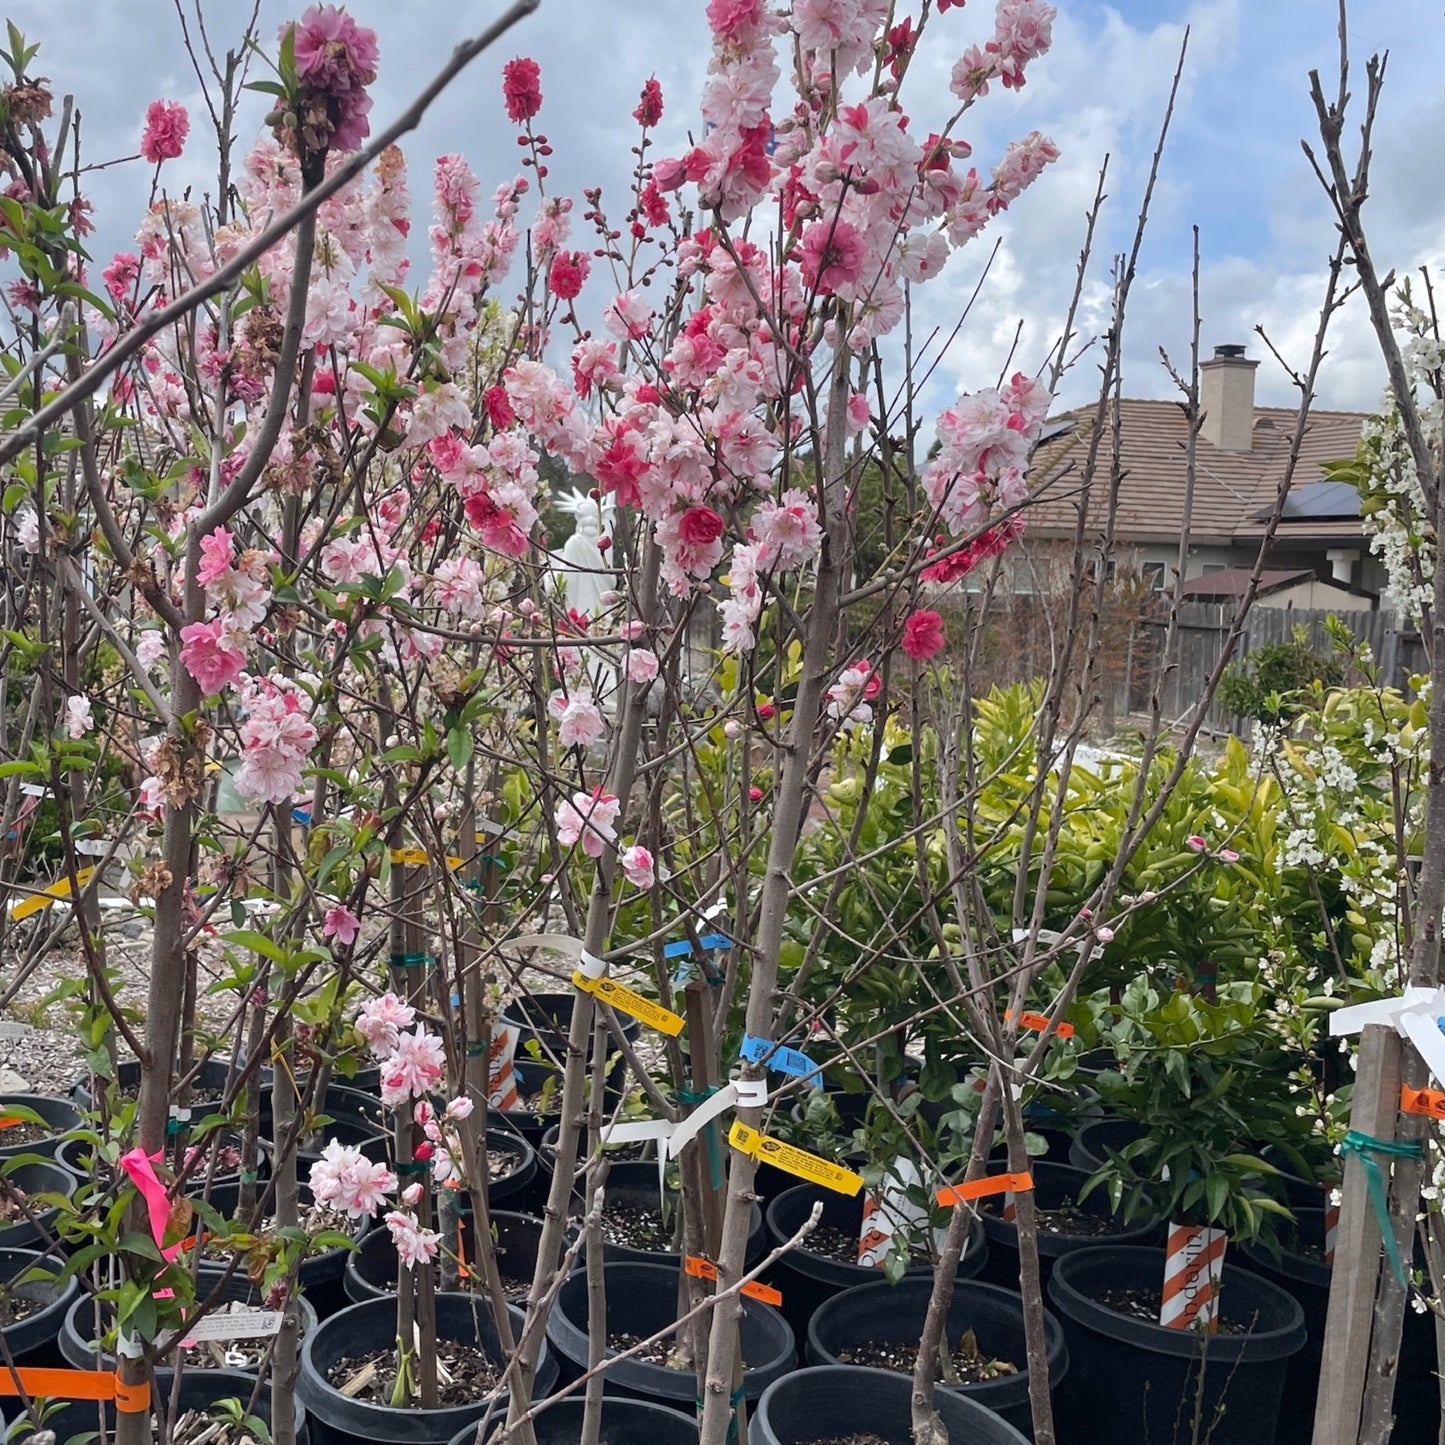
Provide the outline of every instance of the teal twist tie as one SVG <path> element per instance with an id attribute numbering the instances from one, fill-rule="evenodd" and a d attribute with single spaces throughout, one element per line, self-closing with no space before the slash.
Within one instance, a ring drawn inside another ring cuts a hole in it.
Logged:
<path id="1" fill-rule="evenodd" d="M 425 1176 L 431 1172 L 431 1164 L 427 1161 L 402 1161 L 395 1164 L 395 1171 L 398 1175 L 413 1176 Z"/>
<path id="2" fill-rule="evenodd" d="M 390 966 L 394 968 L 408 968 L 423 967 L 432 960 L 430 955 L 426 953 L 392 953 L 389 957 Z"/>
<path id="3" fill-rule="evenodd" d="M 1340 1145 L 1342 1154 L 1356 1156 L 1363 1167 L 1368 1190 L 1377 1218 L 1386 1254 L 1396 1278 L 1402 1288 L 1408 1288 L 1409 1282 L 1398 1253 L 1390 1220 L 1386 1189 L 1380 1166 L 1374 1156 L 1383 1155 L 1393 1158 L 1423 1159 L 1423 1145 L 1421 1140 L 1391 1141 L 1382 1140 L 1351 1129 Z"/>

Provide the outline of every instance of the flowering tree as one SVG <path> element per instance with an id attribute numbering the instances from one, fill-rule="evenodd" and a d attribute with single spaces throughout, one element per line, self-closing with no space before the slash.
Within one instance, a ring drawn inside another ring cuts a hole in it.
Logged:
<path id="1" fill-rule="evenodd" d="M 535 1369 L 582 1150 L 589 1203 L 597 1191 L 609 1054 L 623 1053 L 658 1117 L 672 1125 L 726 1077 L 742 1034 L 763 1044 L 735 1071 L 742 1142 L 802 1085 L 767 1091 L 774 1049 L 800 1028 L 829 1035 L 835 996 L 810 997 L 845 876 L 867 859 L 867 808 L 843 808 L 906 763 L 908 821 L 892 844 L 912 857 L 918 897 L 909 960 L 937 995 L 875 1029 L 870 1045 L 938 1011 L 979 1042 L 987 1079 L 967 1171 L 983 1172 L 1001 1114 L 1016 1167 L 1025 1162 L 1015 1080 L 1036 1071 L 1099 943 L 1108 941 L 1121 874 L 1180 777 L 1207 695 L 1161 788 L 1138 784 L 1118 861 L 1094 881 L 1085 910 L 1047 931 L 1046 900 L 1072 755 L 1093 703 L 1073 704 L 1067 655 L 1028 731 L 1036 766 L 1018 834 L 989 830 L 967 662 L 951 670 L 930 589 L 979 577 L 1016 535 L 1029 458 L 1069 351 L 943 410 L 921 463 L 913 298 L 1043 172 L 1058 150 L 1034 132 L 979 171 L 963 129 L 980 99 L 1019 87 L 1051 41 L 1052 8 L 1038 0 L 1001 0 L 979 45 L 949 0 L 901 19 L 887 0 L 708 0 L 713 43 L 700 143 L 678 157 L 652 155 L 665 99 L 655 78 L 641 84 L 633 188 L 620 202 L 590 189 L 581 212 L 549 187 L 541 72 L 525 57 L 505 66 L 502 104 L 518 131 L 523 168 L 490 195 L 460 155 L 435 162 L 425 274 L 412 274 L 410 172 L 394 140 L 449 77 L 525 8 L 462 49 L 400 124 L 369 140 L 376 38 L 334 6 L 316 6 L 275 38 L 267 127 L 233 169 L 229 119 L 243 66 L 212 76 L 222 181 L 214 210 L 167 193 L 164 166 L 190 142 L 184 110 L 159 100 L 149 109 L 140 154 L 159 171 L 135 247 L 88 275 L 80 243 L 90 224 L 65 134 L 40 139 L 52 102 L 13 35 L 2 240 L 16 263 L 1 539 L 17 565 L 7 657 L 39 669 L 23 725 L 7 739 L 8 821 L 27 782 L 54 795 L 64 875 L 83 919 L 82 1020 L 103 1077 L 123 1045 L 141 1064 L 140 1100 L 116 1133 L 159 1162 L 172 1106 L 210 1052 L 234 1046 L 219 1126 L 240 1124 L 272 1059 L 273 1207 L 281 1239 L 265 1268 L 283 1297 L 298 1269 L 296 1152 L 332 1075 L 372 1055 L 395 1126 L 387 1165 L 331 1142 L 308 1178 L 314 1197 L 350 1216 L 385 1212 L 403 1270 L 395 1398 L 436 1399 L 435 1351 L 411 1352 L 410 1321 L 433 1330 L 431 1262 L 443 1249 L 431 1184 L 465 1183 L 510 1383 L 509 1434 L 527 1440 Z M 508 939 L 551 930 L 569 935 L 580 963 L 563 1064 L 556 1163 L 525 1330 L 514 1335 L 485 1239 L 487 1057 L 500 993 L 523 985 Z M 742 1146 L 729 1153 L 725 1207 L 713 1209 L 695 1149 L 682 1154 L 687 1249 L 716 1263 L 718 1294 L 690 1279 L 701 1328 L 692 1340 L 706 1445 L 721 1445 L 734 1419 L 738 1313 L 756 1158 Z M 144 1029 L 118 1005 L 79 845 L 95 839 L 129 863 L 154 929 Z M 134 1377 L 193 1296 L 171 1264 L 113 1238 L 129 1272 L 120 1320 Z M 596 509 L 595 611 L 575 608 L 542 518 L 561 475 Z M 638 1056 L 599 984 L 609 965 L 687 1013 L 688 1055 L 669 1034 L 657 1079 Z M 1093 485 L 1116 497 L 1099 426 L 1084 477 L 1069 648 L 1094 656 L 1104 598 L 1084 518 Z M 938 1441 L 930 1403 L 934 1349 L 970 1216 L 951 1221 L 914 1391 L 917 1445 Z M 913 124 L 903 97 L 925 33 L 956 53 L 947 112 Z M 1052 1439 L 1030 1198 L 1020 1195 L 1037 1439 Z M 715 980 L 674 981 L 665 946 L 719 916 L 730 944 Z M 997 909 L 976 883 L 981 848 L 1019 850 L 1017 890 Z M 1040 1038 L 1019 1044 L 1022 1005 L 1063 955 L 1070 961 Z M 294 1317 L 276 1347 L 276 1438 L 293 1436 Z M 594 1314 L 586 1439 L 596 1440 L 606 1325 Z M 837 864 L 800 883 L 799 850 L 809 832 L 837 843 Z M 209 1037 L 194 1004 L 207 979 L 231 1001 L 226 1026 Z M 1120 283 L 1102 395 L 1115 386 L 1131 262 Z M 882 973 L 902 930 L 862 954 L 847 983 Z M 855 566 L 862 532 L 881 539 L 884 567 L 867 578 Z M 882 516 L 858 506 L 869 464 L 886 480 Z M 595 1207 L 586 1262 L 600 1301 L 603 1281 Z M 262 1212 L 254 1153 L 241 1163 L 247 1206 Z M 177 1157 L 176 1195 L 203 1152 Z M 1163 731 L 1157 700 L 1141 780 Z"/>

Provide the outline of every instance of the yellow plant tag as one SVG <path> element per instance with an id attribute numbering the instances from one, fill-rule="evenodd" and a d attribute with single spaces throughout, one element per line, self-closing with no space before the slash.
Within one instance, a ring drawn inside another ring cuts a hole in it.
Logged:
<path id="1" fill-rule="evenodd" d="M 729 1142 L 739 1151 L 796 1176 L 844 1194 L 856 1195 L 865 1182 L 857 1173 L 772 1137 L 763 1134 L 736 1120 L 729 1131 Z"/>
<path id="2" fill-rule="evenodd" d="M 678 1035 L 686 1024 L 683 1018 L 622 984 L 607 978 L 589 979 L 579 970 L 571 975 L 574 986 L 593 995 L 608 1006 L 632 1016 L 648 1026 L 670 1036 Z"/>
<path id="3" fill-rule="evenodd" d="M 393 865 L 425 866 L 432 861 L 425 850 L 416 848 L 390 849 L 390 860 Z M 448 856 L 445 861 L 449 870 L 454 870 L 462 866 L 463 860 L 459 857 Z"/>
<path id="4" fill-rule="evenodd" d="M 23 899 L 11 905 L 9 915 L 12 920 L 19 921 L 31 916 L 49 907 L 55 902 L 70 895 L 70 879 L 63 878 L 48 886 L 43 892 Z M 95 867 L 88 867 L 77 872 L 77 883 L 83 888 L 95 874 Z"/>

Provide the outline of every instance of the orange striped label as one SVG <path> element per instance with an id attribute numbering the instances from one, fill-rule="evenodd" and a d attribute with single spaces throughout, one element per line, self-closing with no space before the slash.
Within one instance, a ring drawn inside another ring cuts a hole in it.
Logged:
<path id="1" fill-rule="evenodd" d="M 1018 1016 L 1018 1023 L 1023 1029 L 1042 1032 L 1049 1027 L 1049 1021 L 1046 1015 L 1036 1012 L 1026 1011 Z M 1053 1031 L 1057 1037 L 1064 1039 L 1072 1037 L 1074 1030 L 1073 1024 L 1060 1020 L 1054 1026 Z M 1011 1013 L 1007 1020 L 1012 1021 Z"/>
<path id="2" fill-rule="evenodd" d="M 1218 1292 L 1221 1283 L 1227 1232 L 1221 1229 L 1171 1223 L 1168 1233 L 1160 1318 L 1161 1326 L 1180 1329 L 1196 1328 L 1213 1332 L 1217 1329 Z"/>
<path id="3" fill-rule="evenodd" d="M 1341 1205 L 1332 1202 L 1333 1190 L 1327 1187 L 1324 1191 L 1325 1196 L 1324 1213 L 1324 1255 L 1327 1266 L 1333 1266 L 1336 1241 L 1341 1211 Z"/>
<path id="4" fill-rule="evenodd" d="M 782 1302 L 781 1292 L 758 1281 L 752 1281 L 741 1286 L 739 1293 L 743 1295 L 771 1305 L 781 1306 Z M 717 1266 L 712 1262 L 697 1256 L 686 1256 L 684 1263 L 685 1272 L 694 1277 L 714 1281 L 718 1279 Z"/>

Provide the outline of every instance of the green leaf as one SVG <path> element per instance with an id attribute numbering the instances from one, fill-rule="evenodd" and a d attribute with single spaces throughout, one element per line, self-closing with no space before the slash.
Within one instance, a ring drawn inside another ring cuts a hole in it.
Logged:
<path id="1" fill-rule="evenodd" d="M 455 726 L 448 731 L 446 741 L 448 756 L 454 769 L 459 773 L 463 772 L 473 754 L 474 746 L 474 739 L 470 730 L 461 726 Z"/>
<path id="2" fill-rule="evenodd" d="M 255 951 L 279 964 L 286 964 L 290 962 L 290 954 L 266 935 L 255 930 L 243 929 L 230 932 L 222 936 L 224 942 Z"/>

